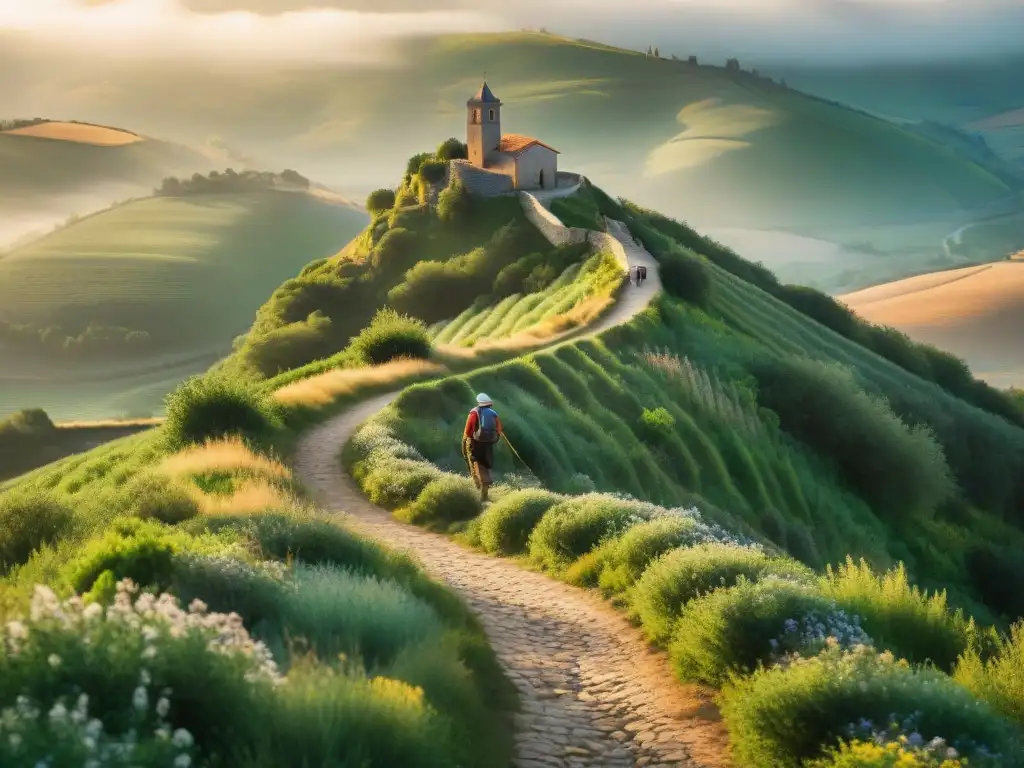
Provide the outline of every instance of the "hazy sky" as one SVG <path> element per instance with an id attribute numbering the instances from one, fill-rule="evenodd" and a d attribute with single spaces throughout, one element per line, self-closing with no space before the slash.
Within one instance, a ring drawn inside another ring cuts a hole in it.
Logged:
<path id="1" fill-rule="evenodd" d="M 720 58 L 729 55 L 766 61 L 779 59 L 847 62 L 900 58 L 941 59 L 1024 50 L 1024 2 L 1013 0 L 103 0 L 101 0 L 0 0 L 0 29 L 16 30 L 21 38 L 40 45 L 107 56 L 191 55 L 277 59 L 357 59 L 374 55 L 374 41 L 407 34 L 545 26 L 554 31 L 638 48 L 652 42 L 670 52 Z"/>

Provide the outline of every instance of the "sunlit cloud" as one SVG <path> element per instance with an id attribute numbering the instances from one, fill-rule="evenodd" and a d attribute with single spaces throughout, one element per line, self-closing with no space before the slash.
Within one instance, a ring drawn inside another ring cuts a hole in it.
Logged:
<path id="1" fill-rule="evenodd" d="M 471 10 L 435 10 L 383 13 L 325 8 L 304 8 L 273 15 L 262 15 L 245 10 L 201 14 L 187 9 L 179 0 L 33 0 L 29 2 L 0 3 L 0 29 L 17 32 L 38 44 L 66 51 L 91 52 L 103 58 L 120 56 L 134 59 L 191 56 L 235 60 L 354 61 L 383 58 L 375 48 L 381 41 L 414 35 L 429 35 L 444 32 L 494 31 L 502 27 L 498 20 Z"/>

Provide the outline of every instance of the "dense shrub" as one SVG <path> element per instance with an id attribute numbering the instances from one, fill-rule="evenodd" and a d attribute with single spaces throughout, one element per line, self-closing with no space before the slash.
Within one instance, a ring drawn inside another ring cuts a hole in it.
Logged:
<path id="1" fill-rule="evenodd" d="M 983 543 L 973 546 L 966 554 L 966 570 L 975 589 L 985 603 L 996 611 L 1012 618 L 1024 616 L 1024 592 L 1019 585 L 1024 584 L 1024 561 L 1018 547 L 1011 545 L 1002 545 L 991 543 Z"/>
<path id="2" fill-rule="evenodd" d="M 851 310 L 830 296 L 812 288 L 795 285 L 783 285 L 779 291 L 779 297 L 796 310 L 827 327 L 848 338 L 857 340 L 860 333 L 861 323 Z"/>
<path id="3" fill-rule="evenodd" d="M 435 159 L 431 159 L 423 162 L 420 166 L 418 173 L 419 177 L 429 184 L 436 184 L 442 181 L 447 170 L 448 166 L 446 161 Z"/>
<path id="4" fill-rule="evenodd" d="M 986 661 L 976 648 L 967 651 L 957 664 L 954 678 L 980 698 L 987 701 L 992 707 L 1024 726 L 1024 622 L 1019 622 L 1011 627 L 1010 636 L 1002 641 L 999 651 Z"/>
<path id="5" fill-rule="evenodd" d="M 58 541 L 69 529 L 73 520 L 73 512 L 49 495 L 12 492 L 0 493 L 0 573 L 5 574 L 14 567 L 26 563 L 33 552 L 42 546 Z"/>
<path id="6" fill-rule="evenodd" d="M 136 477 L 127 484 L 122 491 L 119 507 L 142 519 L 155 519 L 161 522 L 171 524 L 182 522 L 199 514 L 198 504 L 188 492 L 177 483 L 165 476 L 153 474 L 143 474 Z"/>
<path id="7" fill-rule="evenodd" d="M 423 163 L 429 160 L 433 159 L 434 155 L 428 151 L 423 153 L 419 153 L 410 157 L 407 163 L 406 172 L 408 176 L 412 176 L 418 173 Z"/>
<path id="8" fill-rule="evenodd" d="M 437 216 L 443 222 L 453 225 L 458 225 L 466 223 L 472 215 L 473 207 L 472 195 L 461 181 L 454 180 L 438 195 Z"/>
<path id="9" fill-rule="evenodd" d="M 372 214 L 379 214 L 394 208 L 396 201 L 396 195 L 394 190 L 385 188 L 381 188 L 374 191 L 369 194 L 366 200 L 366 208 Z"/>
<path id="10" fill-rule="evenodd" d="M 673 550 L 653 562 L 641 575 L 629 594 L 629 604 L 649 637 L 656 642 L 663 644 L 669 640 L 676 621 L 689 601 L 716 589 L 733 587 L 742 576 L 753 583 L 765 576 L 772 575 L 810 582 L 814 574 L 804 566 L 788 558 L 773 558 L 757 549 L 713 542 Z"/>
<path id="11" fill-rule="evenodd" d="M 656 508 L 649 504 L 600 494 L 589 494 L 564 500 L 554 506 L 544 515 L 531 534 L 529 541 L 529 555 L 538 563 L 551 570 L 560 571 L 567 567 L 576 559 L 587 553 L 607 537 L 611 537 L 633 525 L 653 516 Z"/>
<path id="12" fill-rule="evenodd" d="M 351 342 L 351 349 L 364 364 L 373 365 L 382 364 L 400 357 L 425 359 L 429 357 L 431 350 L 431 343 L 426 327 L 421 321 L 402 315 L 390 308 L 385 307 L 378 311 L 369 325 L 360 332 Z"/>
<path id="13" fill-rule="evenodd" d="M 609 540 L 574 563 L 565 574 L 570 582 L 588 586 L 598 586 L 607 594 L 621 593 L 631 586 L 659 556 L 675 548 L 693 546 L 700 542 L 713 541 L 723 533 L 702 522 L 696 509 L 675 511 L 637 524 L 627 529 L 621 536 Z"/>
<path id="14" fill-rule="evenodd" d="M 675 419 L 665 407 L 660 406 L 653 409 L 643 408 L 638 426 L 638 433 L 641 438 L 652 445 L 657 446 L 671 439 L 675 432 Z"/>
<path id="15" fill-rule="evenodd" d="M 416 499 L 404 512 L 404 517 L 408 522 L 426 525 L 444 525 L 473 518 L 480 512 L 481 506 L 480 493 L 469 478 L 452 475 L 444 475 L 428 483 Z"/>
<path id="16" fill-rule="evenodd" d="M 509 493 L 490 505 L 480 517 L 477 531 L 482 548 L 489 553 L 508 555 L 518 555 L 526 552 L 530 535 L 539 521 L 549 509 L 564 498 L 560 495 L 540 489 L 525 489 Z"/>
<path id="17" fill-rule="evenodd" d="M 395 227 L 388 230 L 373 248 L 370 257 L 371 264 L 376 269 L 387 269 L 402 273 L 418 261 L 417 249 L 418 238 L 416 233 L 401 227 Z"/>
<path id="18" fill-rule="evenodd" d="M 175 571 L 175 555 L 178 549 L 177 542 L 158 524 L 149 523 L 138 525 L 121 524 L 100 537 L 89 540 L 64 567 L 65 579 L 78 593 L 85 593 L 92 589 L 103 574 L 109 572 L 108 580 L 112 584 L 126 578 L 145 588 L 158 591 L 170 589 Z"/>
<path id="19" fill-rule="evenodd" d="M 185 381 L 166 398 L 166 420 L 163 427 L 165 438 L 171 447 L 178 448 L 212 439 L 235 435 L 259 441 L 269 436 L 274 424 L 268 405 L 257 393 L 243 385 L 213 376 L 195 376 Z"/>
<path id="20" fill-rule="evenodd" d="M 466 144 L 458 139 L 453 137 L 446 140 L 439 145 L 435 153 L 437 158 L 444 161 L 449 161 L 455 159 L 466 159 L 468 156 L 468 149 Z"/>
<path id="21" fill-rule="evenodd" d="M 676 297 L 700 307 L 706 307 L 710 299 L 713 286 L 713 282 L 707 267 L 697 256 L 677 250 L 671 250 L 659 257 L 659 276 L 666 291 Z"/>
<path id="22" fill-rule="evenodd" d="M 928 428 L 923 426 L 908 427 L 891 410 L 886 402 L 863 391 L 849 372 L 839 367 L 802 359 L 761 363 L 754 368 L 759 384 L 759 401 L 778 415 L 783 428 L 831 460 L 852 488 L 877 510 L 903 518 L 929 514 L 953 492 L 953 483 L 942 449 Z"/>
<path id="23" fill-rule="evenodd" d="M 829 568 L 822 584 L 823 592 L 850 613 L 860 616 L 865 629 L 880 649 L 888 650 L 915 663 L 931 662 L 948 672 L 978 632 L 972 621 L 966 620 L 960 611 L 953 612 L 948 606 L 945 593 L 929 594 L 909 584 L 903 564 L 884 574 L 875 573 L 865 561 L 855 562 L 849 557 L 845 564 L 836 569 Z"/>
<path id="24" fill-rule="evenodd" d="M 805 760 L 819 757 L 825 747 L 856 736 L 859 730 L 886 732 L 892 724 L 926 742 L 938 736 L 969 758 L 979 755 L 978 744 L 1003 755 L 998 765 L 1007 767 L 1020 765 L 1020 751 L 1008 726 L 992 709 L 978 702 L 966 689 L 932 668 L 913 668 L 888 654 L 876 655 L 872 648 L 862 647 L 849 654 L 833 647 L 817 657 L 798 661 L 790 665 L 759 670 L 746 679 L 736 678 L 723 690 L 722 709 L 737 762 L 752 768 L 802 768 Z"/>
<path id="25" fill-rule="evenodd" d="M 804 652 L 825 641 L 824 632 L 814 631 L 817 625 L 843 635 L 843 641 L 861 639 L 856 626 L 834 609 L 834 604 L 813 586 L 789 579 L 766 577 L 755 583 L 742 578 L 732 587 L 716 589 L 688 602 L 675 626 L 668 650 L 674 670 L 681 679 L 721 686 L 732 672 L 748 672 L 786 651 Z"/>

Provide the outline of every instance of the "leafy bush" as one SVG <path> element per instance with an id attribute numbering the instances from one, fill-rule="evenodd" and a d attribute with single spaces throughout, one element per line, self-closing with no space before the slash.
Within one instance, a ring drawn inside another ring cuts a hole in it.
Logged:
<path id="1" fill-rule="evenodd" d="M 381 188 L 370 193 L 367 198 L 365 205 L 368 211 L 373 215 L 379 214 L 394 208 L 396 201 L 396 195 L 394 190 L 385 188 Z"/>
<path id="2" fill-rule="evenodd" d="M 159 525 L 150 523 L 137 526 L 118 527 L 101 537 L 90 540 L 64 568 L 67 581 L 77 593 L 84 593 L 90 590 L 105 572 L 109 572 L 113 582 L 127 579 L 148 589 L 163 591 L 171 587 L 175 571 L 175 556 L 177 549 L 174 541 Z"/>
<path id="3" fill-rule="evenodd" d="M 466 144 L 458 139 L 453 137 L 446 140 L 439 145 L 435 153 L 437 158 L 444 161 L 449 161 L 455 159 L 464 159 L 468 158 L 468 149 Z"/>
<path id="4" fill-rule="evenodd" d="M 653 445 L 658 445 L 671 438 L 675 432 L 675 419 L 665 407 L 660 406 L 654 409 L 644 408 L 641 414 L 638 432 L 641 438 Z"/>
<path id="5" fill-rule="evenodd" d="M 425 325 L 419 320 L 400 314 L 393 309 L 386 307 L 378 311 L 369 325 L 351 341 L 351 350 L 366 364 L 374 365 L 382 364 L 400 357 L 404 357 L 424 359 L 429 357 L 431 350 L 431 342 Z"/>
<path id="6" fill-rule="evenodd" d="M 269 436 L 274 424 L 269 407 L 261 396 L 246 386 L 213 376 L 194 376 L 183 383 L 166 398 L 166 418 L 163 428 L 166 440 L 173 449 L 214 439 L 235 435 L 259 441 Z"/>
<path id="7" fill-rule="evenodd" d="M 568 570 L 566 576 L 570 582 L 588 586 L 598 586 L 608 595 L 622 592 L 632 585 L 659 556 L 677 547 L 692 546 L 700 542 L 715 540 L 721 532 L 702 522 L 696 509 L 678 510 L 629 527 L 620 537 L 611 539 L 578 560 Z"/>
<path id="8" fill-rule="evenodd" d="M 409 158 L 406 170 L 407 175 L 412 176 L 418 173 L 423 163 L 434 158 L 433 154 L 429 152 L 425 152 L 423 153 L 419 153 Z"/>
<path id="9" fill-rule="evenodd" d="M 638 579 L 629 595 L 629 602 L 633 612 L 639 619 L 648 637 L 662 645 L 670 639 L 675 624 L 688 602 L 714 590 L 735 586 L 740 577 L 755 582 L 763 577 L 771 575 L 810 582 L 814 574 L 808 568 L 788 558 L 772 558 L 760 550 L 723 543 L 707 542 L 707 537 L 695 536 L 689 531 L 682 531 L 683 536 L 689 534 L 697 545 L 673 550 L 651 563 Z"/>
<path id="10" fill-rule="evenodd" d="M 587 553 L 607 537 L 611 537 L 652 516 L 656 508 L 649 504 L 600 494 L 590 494 L 568 499 L 555 505 L 544 515 L 531 534 L 529 541 L 529 554 L 536 562 L 553 571 L 561 571 L 570 565 L 572 561 Z"/>
<path id="11" fill-rule="evenodd" d="M 154 474 L 142 474 L 130 481 L 122 491 L 119 508 L 124 509 L 142 519 L 155 519 L 168 524 L 180 523 L 199 514 L 199 508 L 194 498 L 188 494 L 186 490 L 168 477 Z"/>
<path id="12" fill-rule="evenodd" d="M 659 276 L 666 291 L 676 297 L 700 307 L 706 307 L 710 299 L 713 286 L 713 282 L 708 268 L 697 256 L 677 250 L 670 250 L 659 258 Z"/>
<path id="13" fill-rule="evenodd" d="M 1011 627 L 1010 636 L 1002 642 L 998 653 L 985 662 L 978 650 L 974 648 L 969 649 L 959 661 L 954 673 L 955 679 L 997 710 L 1024 726 L 1024 622 L 1019 622 Z"/>
<path id="14" fill-rule="evenodd" d="M 520 292 L 525 292 L 524 283 L 530 276 L 533 270 L 544 263 L 544 255 L 540 253 L 533 253 L 522 257 L 501 269 L 493 282 L 493 293 L 498 298 L 504 298 Z"/>
<path id="15" fill-rule="evenodd" d="M 524 553 L 527 548 L 530 535 L 539 521 L 549 509 L 564 498 L 560 495 L 540 489 L 524 489 L 507 494 L 490 505 L 479 518 L 478 532 L 480 543 L 484 550 L 491 553 L 506 555 L 515 555 Z"/>
<path id="16" fill-rule="evenodd" d="M 447 170 L 448 166 L 446 161 L 435 159 L 431 159 L 423 162 L 420 166 L 418 173 L 419 177 L 429 184 L 435 184 L 442 181 Z"/>
<path id="17" fill-rule="evenodd" d="M 467 223 L 472 214 L 473 202 L 471 194 L 462 182 L 458 180 L 454 180 L 438 195 L 437 216 L 443 222 L 453 225 L 457 225 Z"/>
<path id="18" fill-rule="evenodd" d="M 832 460 L 849 484 L 876 509 L 903 518 L 928 515 L 953 492 L 954 486 L 942 449 L 929 429 L 923 426 L 908 427 L 890 409 L 886 402 L 860 389 L 849 372 L 839 367 L 802 359 L 762 363 L 754 368 L 759 384 L 759 401 L 778 415 L 783 428 Z"/>
<path id="19" fill-rule="evenodd" d="M 374 247 L 370 257 L 372 266 L 376 269 L 383 268 L 400 272 L 404 271 L 415 264 L 418 258 L 416 249 L 418 240 L 416 233 L 401 227 L 394 227 L 384 234 Z"/>
<path id="20" fill-rule="evenodd" d="M 27 562 L 34 551 L 45 545 L 58 541 L 69 529 L 73 520 L 73 512 L 49 495 L 12 492 L 0 493 L 0 573 L 6 573 L 13 568 Z"/>
<path id="21" fill-rule="evenodd" d="M 860 334 L 861 321 L 844 305 L 828 295 L 809 287 L 793 285 L 783 285 L 779 292 L 779 297 L 796 310 L 847 338 L 856 340 Z"/>
<path id="22" fill-rule="evenodd" d="M 295 570 L 290 586 L 295 596 L 285 602 L 281 620 L 292 637 L 303 637 L 321 659 L 332 660 L 343 654 L 352 659 L 357 659 L 368 669 L 378 669 L 393 662 L 402 652 L 422 643 L 437 644 L 444 628 L 438 616 L 430 606 L 394 582 L 325 566 L 301 566 Z"/>
<path id="23" fill-rule="evenodd" d="M 674 670 L 681 679 L 721 686 L 733 672 L 748 672 L 787 649 L 803 652 L 807 649 L 799 630 L 807 617 L 814 621 L 834 613 L 834 605 L 813 586 L 787 579 L 768 577 L 754 583 L 741 577 L 733 587 L 715 589 L 686 603 L 681 618 L 676 622 L 668 651 Z M 855 628 L 851 626 L 847 634 L 856 635 Z"/>
<path id="24" fill-rule="evenodd" d="M 1002 753 L 1002 766 L 1020 765 L 1018 746 L 1009 727 L 991 708 L 977 701 L 967 690 L 933 668 L 914 668 L 886 653 L 877 656 L 872 648 L 861 647 L 848 654 L 833 646 L 817 657 L 799 660 L 787 666 L 761 669 L 748 678 L 735 678 L 723 690 L 721 707 L 737 762 L 755 768 L 802 768 L 804 761 L 820 757 L 824 746 L 856 737 L 860 731 L 887 731 L 894 721 L 899 729 L 909 717 L 906 730 L 927 742 L 938 736 L 972 760 L 983 755 L 981 746 L 993 753 Z"/>
<path id="25" fill-rule="evenodd" d="M 949 672 L 977 632 L 973 622 L 965 619 L 961 611 L 953 612 L 948 608 L 945 592 L 929 595 L 910 585 L 903 564 L 884 574 L 876 574 L 864 560 L 856 563 L 849 556 L 845 564 L 834 570 L 830 566 L 822 583 L 823 592 L 848 612 L 861 616 L 865 629 L 874 640 L 877 647 L 888 650 L 915 663 L 931 662 Z"/>
<path id="26" fill-rule="evenodd" d="M 429 482 L 413 503 L 405 510 L 404 517 L 409 522 L 419 524 L 444 524 L 468 520 L 479 514 L 481 507 L 480 493 L 469 478 L 452 475 L 445 475 Z"/>

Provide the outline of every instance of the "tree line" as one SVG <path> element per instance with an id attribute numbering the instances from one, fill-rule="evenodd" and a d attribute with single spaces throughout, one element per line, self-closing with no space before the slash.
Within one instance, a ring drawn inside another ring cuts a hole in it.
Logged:
<path id="1" fill-rule="evenodd" d="M 182 196 L 208 194 L 242 193 L 276 188 L 285 185 L 308 189 L 310 185 L 310 180 L 290 168 L 279 173 L 248 170 L 238 172 L 231 168 L 222 172 L 214 170 L 206 174 L 196 173 L 187 179 L 173 176 L 164 178 L 155 194 L 162 196 Z"/>

